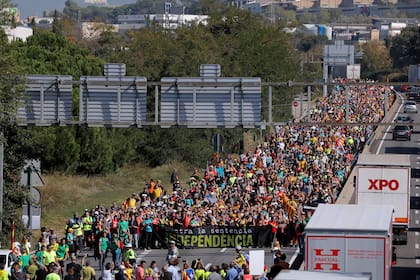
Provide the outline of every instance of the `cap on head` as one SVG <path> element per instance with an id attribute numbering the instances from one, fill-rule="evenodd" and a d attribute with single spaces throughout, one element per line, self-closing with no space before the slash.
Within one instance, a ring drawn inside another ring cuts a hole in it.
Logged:
<path id="1" fill-rule="evenodd" d="M 242 250 L 242 249 L 241 245 L 238 245 L 234 248 L 238 251 Z"/>

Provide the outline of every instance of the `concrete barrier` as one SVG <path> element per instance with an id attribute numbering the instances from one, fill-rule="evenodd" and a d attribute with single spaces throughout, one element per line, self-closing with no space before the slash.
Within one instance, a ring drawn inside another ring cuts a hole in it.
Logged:
<path id="1" fill-rule="evenodd" d="M 375 130 L 374 134 L 369 140 L 363 151 L 363 153 L 376 153 L 377 150 L 380 143 L 387 131 L 388 127 L 388 126 L 384 125 L 381 125 Z M 403 101 L 401 95 L 396 92 L 396 97 L 397 97 L 393 105 L 389 110 L 387 114 L 381 122 L 384 123 L 388 123 L 392 122 L 395 116 Z"/>

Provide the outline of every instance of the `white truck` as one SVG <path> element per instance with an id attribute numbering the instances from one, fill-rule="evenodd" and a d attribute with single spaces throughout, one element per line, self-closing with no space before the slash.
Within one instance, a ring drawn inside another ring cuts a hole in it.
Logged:
<path id="1" fill-rule="evenodd" d="M 314 280 L 372 280 L 372 277 L 370 273 L 344 273 L 322 272 L 317 272 L 297 270 L 281 270 L 276 276 L 273 280 L 309 280 L 307 279 Z"/>
<path id="2" fill-rule="evenodd" d="M 393 207 L 390 205 L 369 205 L 371 206 L 337 204 L 333 205 L 329 204 L 320 204 L 305 228 L 305 270 L 323 272 L 370 273 L 373 280 L 389 280 L 391 267 L 392 253 L 392 221 Z"/>
<path id="3" fill-rule="evenodd" d="M 406 244 L 407 240 L 407 232 L 409 223 L 410 203 L 410 195 L 411 165 L 409 155 L 389 154 L 361 154 L 357 162 L 356 185 L 356 194 L 355 203 L 361 205 L 370 205 L 374 204 L 383 205 L 391 205 L 394 207 L 393 228 L 394 244 L 399 245 Z"/>

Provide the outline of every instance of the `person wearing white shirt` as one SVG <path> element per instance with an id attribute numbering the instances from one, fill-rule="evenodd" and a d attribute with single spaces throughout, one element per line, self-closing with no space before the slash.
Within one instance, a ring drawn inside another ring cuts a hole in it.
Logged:
<path id="1" fill-rule="evenodd" d="M 170 262 L 170 264 L 167 271 L 172 273 L 172 280 L 181 280 L 181 270 L 179 266 L 180 260 L 177 258 L 173 258 Z"/>

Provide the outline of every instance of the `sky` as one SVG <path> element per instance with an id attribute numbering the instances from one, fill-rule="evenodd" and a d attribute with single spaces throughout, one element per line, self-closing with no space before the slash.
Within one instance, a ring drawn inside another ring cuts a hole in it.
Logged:
<path id="1" fill-rule="evenodd" d="M 62 11 L 64 7 L 64 4 L 65 0 L 11 0 L 12 3 L 17 5 L 20 11 L 21 17 L 21 19 L 24 19 L 28 17 L 33 15 L 37 16 L 41 16 L 43 15 L 43 11 L 46 10 L 52 11 L 56 9 L 60 11 Z"/>
<path id="2" fill-rule="evenodd" d="M 20 11 L 21 19 L 25 19 L 29 16 L 42 16 L 44 10 L 51 11 L 57 10 L 62 11 L 64 7 L 65 0 L 11 0 L 11 3 L 16 4 Z M 135 3 L 137 0 L 108 0 L 108 3 L 114 5 L 131 3 Z M 83 2 L 79 0 L 75 2 Z"/>

